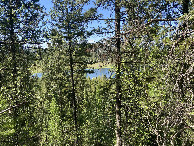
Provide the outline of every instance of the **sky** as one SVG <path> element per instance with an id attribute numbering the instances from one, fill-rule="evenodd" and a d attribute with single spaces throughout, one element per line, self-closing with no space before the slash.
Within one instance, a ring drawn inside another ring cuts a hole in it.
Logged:
<path id="1" fill-rule="evenodd" d="M 103 38 L 107 38 L 112 36 L 115 34 L 105 34 L 101 35 L 97 34 L 99 35 L 94 35 L 89 38 L 88 37 L 88 42 L 91 43 L 97 42 L 98 41 Z M 38 2 L 46 8 L 46 12 L 48 13 L 53 6 L 52 2 L 51 1 L 53 0 L 40 0 L 40 2 Z M 97 28 L 99 26 L 106 27 L 106 25 L 104 21 L 104 20 L 99 21 L 93 20 L 93 22 L 92 20 L 90 24 L 89 22 L 89 27 L 93 27 Z M 110 18 L 112 17 L 113 19 L 114 15 L 114 14 L 107 10 L 101 9 L 99 9 L 98 12 L 99 13 L 103 14 L 103 18 Z M 94 7 L 94 4 L 92 3 L 89 4 L 83 9 L 86 10 L 91 7 Z"/>

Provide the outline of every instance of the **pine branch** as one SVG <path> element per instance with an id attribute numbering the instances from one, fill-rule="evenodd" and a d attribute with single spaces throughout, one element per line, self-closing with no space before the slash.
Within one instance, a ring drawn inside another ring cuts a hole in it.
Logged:
<path id="1" fill-rule="evenodd" d="M 22 103 L 12 106 L 4 110 L 0 111 L 0 115 L 15 108 L 20 106 L 28 102 L 22 102 Z"/>
<path id="2" fill-rule="evenodd" d="M 169 19 L 152 19 L 148 22 L 142 25 L 136 29 L 130 30 L 124 33 L 121 33 L 121 35 L 125 35 L 131 33 L 131 32 L 139 31 L 143 29 L 144 29 L 144 27 L 153 23 L 154 22 L 168 21 L 177 21 L 177 19 L 176 18 L 173 18 Z M 134 30 L 135 30 L 136 31 L 134 31 Z"/>

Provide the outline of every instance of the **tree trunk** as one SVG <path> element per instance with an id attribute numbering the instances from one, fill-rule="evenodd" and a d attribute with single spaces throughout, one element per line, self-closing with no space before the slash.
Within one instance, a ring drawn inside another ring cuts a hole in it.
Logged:
<path id="1" fill-rule="evenodd" d="M 14 17 L 13 12 L 13 7 L 11 2 L 10 5 L 10 39 L 11 43 L 10 48 L 12 54 L 12 58 L 13 64 L 11 65 L 13 70 L 12 71 L 13 77 L 12 75 L 13 89 L 13 95 L 11 95 L 11 97 L 13 101 L 13 105 L 18 105 L 18 103 L 15 95 L 18 93 L 16 93 L 17 91 L 17 85 L 16 80 L 17 76 L 16 59 L 16 50 L 15 46 L 14 29 L 14 20 L 13 22 Z M 19 132 L 17 119 L 18 117 L 18 112 L 17 107 L 13 109 L 13 113 L 14 127 L 15 132 L 14 135 L 14 142 L 17 146 L 18 142 L 18 136 Z"/>
<path id="2" fill-rule="evenodd" d="M 74 117 L 75 131 L 76 136 L 75 145 L 79 144 L 78 143 L 78 135 L 77 131 L 78 132 L 77 117 L 77 106 L 75 94 L 75 85 L 74 81 L 73 68 L 73 59 L 71 47 L 71 42 L 69 42 L 69 46 L 70 60 L 70 66 L 71 76 L 72 88 L 72 92 L 71 96 L 72 94 L 73 108 L 73 115 Z"/>
<path id="3" fill-rule="evenodd" d="M 116 68 L 117 66 L 116 75 L 116 93 L 117 91 L 116 98 L 116 146 L 120 146 L 122 145 L 121 132 L 121 96 L 122 98 L 121 89 L 121 80 L 120 82 L 121 70 L 120 68 L 121 64 L 121 59 L 120 46 L 121 42 L 120 37 L 120 9 L 118 5 L 119 5 L 120 1 L 121 0 L 115 0 L 115 15 L 116 23 L 115 21 L 116 38 L 116 47 L 117 51 L 116 58 Z"/>
<path id="4" fill-rule="evenodd" d="M 69 47 L 69 53 L 70 61 L 69 59 L 70 63 L 70 69 L 71 79 L 72 91 L 71 89 L 72 94 L 71 94 L 73 105 L 73 116 L 74 120 L 75 134 L 76 137 L 75 142 L 75 143 L 73 144 L 78 145 L 78 131 L 77 116 L 77 106 L 75 92 L 75 87 L 74 78 L 73 71 L 74 73 L 73 66 L 73 58 L 72 51 L 71 42 L 72 42 L 70 34 L 70 24 L 69 20 L 67 20 L 68 22 L 68 37 L 69 45 L 68 43 Z M 68 8 L 67 10 L 67 15 L 68 13 Z"/>
<path id="5" fill-rule="evenodd" d="M 182 12 L 183 14 L 188 13 L 189 13 L 189 0 L 183 0 L 182 5 L 182 10 L 183 8 Z"/>

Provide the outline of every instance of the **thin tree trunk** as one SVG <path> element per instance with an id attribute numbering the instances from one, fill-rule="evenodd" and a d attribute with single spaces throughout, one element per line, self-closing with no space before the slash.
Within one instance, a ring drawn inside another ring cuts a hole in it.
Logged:
<path id="1" fill-rule="evenodd" d="M 184 14 L 188 14 L 189 12 L 189 0 L 183 0 L 182 3 L 182 12 L 183 16 Z M 185 30 L 187 26 L 186 22 L 184 22 L 183 25 L 183 29 Z"/>
<path id="2" fill-rule="evenodd" d="M 117 50 L 116 65 L 117 68 L 116 73 L 116 92 L 117 90 L 116 99 L 116 146 L 121 146 L 122 144 L 121 133 L 122 135 L 121 130 L 121 96 L 122 98 L 121 89 L 121 80 L 120 82 L 121 71 L 120 66 L 121 68 L 121 57 L 120 46 L 121 42 L 120 37 L 120 9 L 118 5 L 119 5 L 120 1 L 121 0 L 115 0 L 115 17 L 116 21 L 115 25 L 116 35 L 116 46 Z"/>
<path id="3" fill-rule="evenodd" d="M 13 64 L 11 65 L 13 70 L 12 72 L 13 76 L 12 75 L 13 91 L 14 92 L 11 96 L 14 103 L 12 104 L 18 105 L 18 104 L 17 100 L 15 96 L 17 91 L 17 86 L 16 79 L 17 75 L 16 60 L 16 51 L 15 47 L 14 30 L 14 24 L 13 20 L 14 18 L 13 11 L 13 7 L 11 3 L 10 6 L 10 36 L 11 44 L 10 49 L 12 54 L 12 58 Z M 17 107 L 13 109 L 13 113 L 14 127 L 15 132 L 14 135 L 14 142 L 17 146 L 18 142 L 18 132 L 19 134 L 18 128 L 18 124 L 17 119 L 18 115 L 17 111 Z"/>
<path id="4" fill-rule="evenodd" d="M 188 13 L 189 13 L 189 0 L 183 0 L 182 3 L 183 3 L 182 6 L 183 11 L 182 12 L 183 14 Z"/>
<path id="5" fill-rule="evenodd" d="M 77 134 L 78 130 L 77 117 L 77 106 L 75 94 L 75 86 L 74 79 L 73 70 L 74 72 L 73 67 L 73 59 L 71 47 L 71 42 L 69 42 L 69 46 L 70 60 L 70 64 L 71 76 L 72 88 L 72 92 L 71 96 L 72 94 L 73 108 L 73 113 L 74 111 L 73 115 L 74 117 L 75 131 L 76 136 L 75 145 L 77 145 L 78 141 L 78 132 Z"/>
<path id="6" fill-rule="evenodd" d="M 68 33 L 69 45 L 68 43 L 69 47 L 69 51 L 70 63 L 70 69 L 71 79 L 72 91 L 71 89 L 72 94 L 71 95 L 73 103 L 73 114 L 74 120 L 75 134 L 76 138 L 75 141 L 75 145 L 79 144 L 78 143 L 79 136 L 78 135 L 78 131 L 77 116 L 77 106 L 75 92 L 75 87 L 74 78 L 73 71 L 74 73 L 73 64 L 73 57 L 72 53 L 71 40 L 72 42 L 70 35 L 70 25 L 69 23 L 71 22 L 68 22 Z M 68 8 L 67 10 L 67 15 L 68 13 Z"/>

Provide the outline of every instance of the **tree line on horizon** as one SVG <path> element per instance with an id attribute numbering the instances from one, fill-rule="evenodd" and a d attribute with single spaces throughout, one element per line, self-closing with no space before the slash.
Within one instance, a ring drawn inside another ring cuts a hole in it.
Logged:
<path id="1" fill-rule="evenodd" d="M 193 22 L 194 16 L 193 1 L 189 0 L 115 0 L 52 0 L 53 6 L 47 15 L 45 8 L 39 4 L 39 0 L 0 0 L 0 145 L 4 146 L 19 145 L 29 146 L 44 145 L 88 145 L 103 146 L 114 145 L 118 146 L 129 145 L 161 145 L 192 146 L 194 141 L 194 121 L 193 96 L 194 88 L 193 69 L 194 65 L 193 44 Z M 89 72 L 86 67 L 100 61 L 113 63 L 115 74 L 115 78 L 98 77 L 94 79 L 86 78 L 85 74 Z M 102 40 L 92 44 L 87 41 L 93 35 L 102 35 Z M 36 66 L 40 67 L 43 74 L 42 78 L 32 77 Z M 101 26 L 91 29 L 92 21 L 105 21 L 106 26 Z M 103 18 L 103 10 L 109 11 L 115 18 Z M 107 33 L 113 33 L 112 37 L 104 38 Z M 45 48 L 41 48 L 45 43 L 49 45 Z"/>

